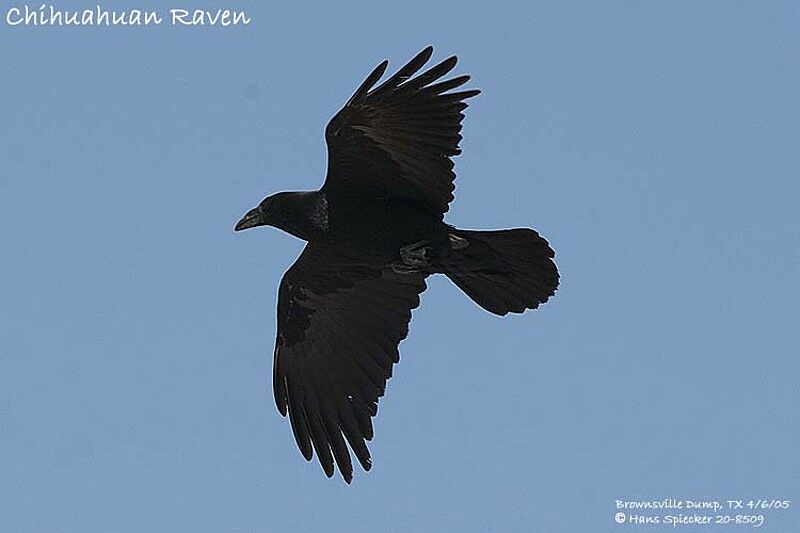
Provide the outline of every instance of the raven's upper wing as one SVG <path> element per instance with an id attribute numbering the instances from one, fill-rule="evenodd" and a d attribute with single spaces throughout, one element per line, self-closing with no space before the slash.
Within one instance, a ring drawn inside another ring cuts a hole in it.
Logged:
<path id="1" fill-rule="evenodd" d="M 385 195 L 406 199 L 435 214 L 445 213 L 453 196 L 454 164 L 451 157 L 460 153 L 459 144 L 463 111 L 468 105 L 463 101 L 480 93 L 477 89 L 451 93 L 445 92 L 466 83 L 470 76 L 462 76 L 435 83 L 456 65 L 457 58 L 453 56 L 417 76 L 411 78 L 431 57 L 433 48 L 427 47 L 382 84 L 373 89 L 389 63 L 385 61 L 375 68 L 344 106 L 331 120 L 326 129 L 326 140 L 329 152 L 327 177 L 324 187 L 328 189 L 350 190 L 359 196 Z"/>
<path id="2" fill-rule="evenodd" d="M 373 436 L 371 417 L 376 416 L 378 398 L 384 394 L 386 380 L 391 376 L 393 364 L 399 361 L 398 343 L 406 337 L 412 309 L 418 306 L 420 293 L 426 289 L 423 273 L 398 274 L 384 265 L 372 265 L 324 246 L 309 244 L 295 263 L 285 274 L 279 287 L 277 336 L 273 372 L 273 387 L 278 410 L 285 416 L 288 412 L 296 442 L 306 459 L 311 461 L 313 447 L 326 474 L 332 477 L 335 460 L 344 479 L 349 483 L 352 478 L 352 465 L 345 438 L 364 468 L 368 471 L 372 462 L 365 442 Z"/>

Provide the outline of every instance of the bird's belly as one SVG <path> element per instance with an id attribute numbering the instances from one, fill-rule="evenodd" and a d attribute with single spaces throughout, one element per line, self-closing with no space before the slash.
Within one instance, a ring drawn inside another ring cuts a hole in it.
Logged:
<path id="1" fill-rule="evenodd" d="M 361 253 L 383 257 L 389 262 L 399 257 L 400 249 L 414 243 L 425 240 L 435 243 L 446 239 L 446 226 L 439 218 L 411 207 L 383 204 L 365 204 L 353 206 L 351 213 L 337 213 L 332 210 L 330 224 L 330 236 L 332 240 Z"/>

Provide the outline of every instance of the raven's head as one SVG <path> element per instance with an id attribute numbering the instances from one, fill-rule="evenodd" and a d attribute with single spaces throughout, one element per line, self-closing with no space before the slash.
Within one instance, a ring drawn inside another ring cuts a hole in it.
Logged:
<path id="1" fill-rule="evenodd" d="M 236 231 L 267 225 L 275 227 L 306 240 L 309 239 L 314 230 L 311 226 L 310 216 L 318 201 L 319 192 L 282 192 L 274 194 L 266 198 L 256 207 L 247 212 L 241 220 L 235 226 Z"/>
<path id="2" fill-rule="evenodd" d="M 235 226 L 236 231 L 267 225 L 275 227 L 282 227 L 285 217 L 284 208 L 285 204 L 284 197 L 289 193 L 278 193 L 267 197 L 261 201 L 259 205 L 247 212 Z"/>

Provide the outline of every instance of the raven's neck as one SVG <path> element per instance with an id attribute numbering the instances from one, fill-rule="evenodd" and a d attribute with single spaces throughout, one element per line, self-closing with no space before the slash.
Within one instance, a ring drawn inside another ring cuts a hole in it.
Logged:
<path id="1" fill-rule="evenodd" d="M 321 191 L 311 191 L 307 192 L 293 192 L 281 193 L 278 211 L 280 215 L 275 222 L 275 226 L 303 240 L 310 241 L 323 237 L 327 232 L 329 227 L 328 210 L 328 202 L 326 196 Z"/>

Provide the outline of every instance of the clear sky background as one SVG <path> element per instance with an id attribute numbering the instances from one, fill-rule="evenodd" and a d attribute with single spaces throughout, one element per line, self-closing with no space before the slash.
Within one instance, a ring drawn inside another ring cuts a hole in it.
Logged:
<path id="1" fill-rule="evenodd" d="M 798 316 L 800 312 L 800 10 L 796 2 L 480 2 L 320 3 L 212 1 L 201 6 L 246 9 L 253 21 L 247 28 L 13 28 L 0 21 L 0 245 L 0 532 L 76 532 L 534 531 L 601 532 L 652 530 L 613 522 L 614 499 L 789 498 L 796 509 L 768 512 L 763 531 L 794 532 L 800 519 Z M 277 285 L 303 243 L 269 228 L 234 234 L 233 225 L 244 212 L 273 191 L 318 188 L 327 166 L 323 127 L 372 68 L 386 57 L 392 70 L 430 43 L 437 59 L 459 54 L 457 73 L 469 73 L 483 94 L 470 102 L 449 223 L 468 228 L 534 227 L 551 241 L 562 276 L 562 287 L 548 305 L 522 316 L 499 318 L 480 310 L 444 278 L 431 278 L 376 420 L 372 472 L 357 471 L 352 487 L 303 460 L 271 396 L 271 371 Z M 101 2 L 107 8 L 172 8 L 167 2 Z M 94 7 L 94 2 L 60 2 L 59 7 Z M 695 531 L 740 531 L 713 525 Z"/>

